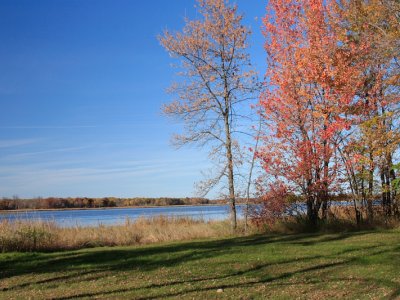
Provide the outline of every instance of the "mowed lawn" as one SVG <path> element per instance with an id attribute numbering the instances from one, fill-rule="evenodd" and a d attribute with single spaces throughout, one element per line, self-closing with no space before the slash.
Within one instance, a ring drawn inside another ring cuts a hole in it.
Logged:
<path id="1" fill-rule="evenodd" d="M 51 253 L 0 253 L 0 299 L 74 299 L 89 298 L 112 299 L 126 298 L 133 299 L 161 299 L 168 298 L 197 299 L 290 299 L 294 298 L 303 299 L 345 298 L 352 299 L 400 299 L 400 230 L 395 230 L 338 234 L 317 234 L 257 236 L 134 247 L 97 248 L 74 251 Z"/>

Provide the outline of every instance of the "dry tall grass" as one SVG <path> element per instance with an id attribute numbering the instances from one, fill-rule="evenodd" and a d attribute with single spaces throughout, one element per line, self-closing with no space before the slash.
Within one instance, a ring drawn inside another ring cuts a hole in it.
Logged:
<path id="1" fill-rule="evenodd" d="M 216 221 L 208 222 L 195 220 L 188 218 L 178 218 L 156 217 L 149 219 L 144 218 L 133 221 L 127 219 L 123 225 L 89 227 L 77 226 L 69 228 L 64 228 L 57 226 L 55 222 L 33 221 L 17 221 L 13 222 L 5 221 L 0 221 L 0 251 L 50 251 L 57 250 L 76 249 L 99 246 L 118 246 L 147 244 L 161 242 L 187 240 L 203 238 L 223 237 L 230 235 L 230 228 L 228 222 Z"/>
<path id="2" fill-rule="evenodd" d="M 363 211 L 361 224 L 357 224 L 354 209 L 353 207 L 331 207 L 327 219 L 319 221 L 318 225 L 316 227 L 312 227 L 305 215 L 283 217 L 271 225 L 267 224 L 259 229 L 270 233 L 287 234 L 291 234 L 309 232 L 317 232 L 324 233 L 341 232 L 365 230 L 374 230 L 400 228 L 400 220 L 395 217 L 388 217 L 378 208 L 375 209 L 374 219 L 372 221 L 368 220 L 366 211 Z"/>

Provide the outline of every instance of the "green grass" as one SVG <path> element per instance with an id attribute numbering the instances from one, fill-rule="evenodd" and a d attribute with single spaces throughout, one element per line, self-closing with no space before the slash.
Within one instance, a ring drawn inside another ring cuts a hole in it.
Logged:
<path id="1" fill-rule="evenodd" d="M 87 298 L 114 299 L 118 298 L 139 299 L 163 299 L 168 298 L 197 299 L 264 299 L 268 298 L 281 299 L 323 299 L 327 298 L 350 299 L 400 299 L 400 230 L 361 232 L 341 234 L 317 234 L 258 236 L 132 247 L 98 248 L 52 253 L 0 253 L 0 299 L 76 299 Z"/>

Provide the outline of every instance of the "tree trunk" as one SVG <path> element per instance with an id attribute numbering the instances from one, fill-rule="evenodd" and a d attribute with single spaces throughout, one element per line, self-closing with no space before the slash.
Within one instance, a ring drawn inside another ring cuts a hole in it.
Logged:
<path id="1" fill-rule="evenodd" d="M 322 218 L 323 220 L 327 220 L 328 218 L 328 202 L 327 198 L 328 198 L 325 194 L 324 197 L 325 198 L 322 204 Z"/>
<path id="2" fill-rule="evenodd" d="M 324 188 L 322 198 L 322 218 L 323 220 L 327 220 L 328 200 L 329 196 L 328 189 L 329 165 L 329 158 L 327 148 L 328 147 L 327 140 L 323 141 L 324 152 L 324 156 L 323 177 L 323 186 Z M 324 132 L 328 131 L 327 130 L 327 126 L 328 125 L 324 124 Z"/>
<path id="3" fill-rule="evenodd" d="M 309 223 L 309 224 L 313 230 L 317 229 L 318 217 L 318 211 L 316 208 L 315 200 L 313 196 L 308 196 L 307 203 L 307 215 Z"/>
<path id="4" fill-rule="evenodd" d="M 235 200 L 234 177 L 233 166 L 232 143 L 229 122 L 229 115 L 227 112 L 224 116 L 225 126 L 226 142 L 225 147 L 226 145 L 227 166 L 228 170 L 228 180 L 229 194 L 230 214 L 230 218 L 232 231 L 236 231 L 237 226 L 236 205 Z"/>
<path id="5" fill-rule="evenodd" d="M 362 209 L 364 206 L 366 202 L 365 182 L 364 177 L 365 168 L 363 164 L 361 171 L 361 195 L 358 193 L 356 198 L 354 200 L 354 204 L 356 221 L 357 227 L 359 227 L 362 221 Z M 361 201 L 359 201 L 360 197 L 361 196 Z"/>
<path id="6" fill-rule="evenodd" d="M 357 227 L 359 227 L 361 225 L 362 221 L 362 216 L 361 211 L 359 205 L 359 199 L 354 199 L 353 201 L 354 205 L 356 221 Z"/>
<path id="7" fill-rule="evenodd" d="M 373 185 L 374 175 L 373 154 L 371 150 L 370 155 L 370 164 L 369 169 L 368 188 L 368 192 L 367 207 L 368 219 L 371 224 L 373 221 L 374 216 L 373 205 Z"/>
<path id="8" fill-rule="evenodd" d="M 384 213 L 387 216 L 389 216 L 390 212 L 390 206 L 389 208 L 390 200 L 389 198 L 388 200 L 388 195 L 391 193 L 388 193 L 386 183 L 387 182 L 385 177 L 386 177 L 385 167 L 382 168 L 380 176 L 381 178 L 381 186 L 382 190 L 381 194 L 382 198 L 382 205 Z"/>
<path id="9" fill-rule="evenodd" d="M 387 207 L 387 216 L 391 216 L 392 210 L 392 202 L 391 195 L 392 197 L 391 189 L 390 170 L 391 166 L 389 161 L 387 161 L 387 165 L 385 171 L 385 180 L 386 191 L 387 197 L 386 195 Z"/>
<path id="10" fill-rule="evenodd" d="M 262 120 L 260 115 L 259 121 L 259 125 L 256 138 L 256 141 L 250 167 L 250 170 L 247 184 L 246 197 L 245 219 L 245 232 L 247 235 L 248 227 L 248 219 L 249 211 L 250 191 L 252 178 L 254 166 L 255 164 L 256 155 L 258 148 L 261 131 Z"/>
<path id="11" fill-rule="evenodd" d="M 397 193 L 396 189 L 392 186 L 393 183 L 396 179 L 396 175 L 394 170 L 393 167 L 392 157 L 390 157 L 390 180 L 391 198 L 391 211 L 393 215 L 397 216 L 399 212 L 398 213 L 397 198 Z"/>

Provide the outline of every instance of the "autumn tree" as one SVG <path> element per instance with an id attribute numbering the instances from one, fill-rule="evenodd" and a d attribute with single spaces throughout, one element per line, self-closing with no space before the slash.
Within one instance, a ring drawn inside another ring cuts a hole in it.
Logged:
<path id="1" fill-rule="evenodd" d="M 159 39 L 162 45 L 172 57 L 179 59 L 181 72 L 183 80 L 176 83 L 171 87 L 171 92 L 177 96 L 176 100 L 164 107 L 164 113 L 185 122 L 185 133 L 175 136 L 174 140 L 177 145 L 192 143 L 211 146 L 211 155 L 214 155 L 214 159 L 220 161 L 222 167 L 213 179 L 208 182 L 208 187 L 215 185 L 222 178 L 227 177 L 231 215 L 231 228 L 236 229 L 235 184 L 235 167 L 238 162 L 235 159 L 235 150 L 240 148 L 235 137 L 240 116 L 241 106 L 248 103 L 257 86 L 255 78 L 255 74 L 252 70 L 247 52 L 247 39 L 250 33 L 248 28 L 242 25 L 242 17 L 237 10 L 237 6 L 229 5 L 228 1 L 222 0 L 198 0 L 198 9 L 201 19 L 191 20 L 185 18 L 185 25 L 182 31 L 173 33 L 167 30 Z"/>
<path id="2" fill-rule="evenodd" d="M 400 140 L 400 130 L 398 122 L 399 114 L 399 100 L 400 66 L 398 58 L 400 51 L 400 2 L 393 0 L 344 0 L 339 2 L 337 8 L 343 16 L 341 23 L 347 34 L 357 43 L 363 43 L 368 45 L 367 51 L 359 59 L 364 63 L 363 82 L 357 94 L 358 109 L 353 112 L 358 116 L 358 134 L 352 137 L 352 149 L 349 153 L 360 155 L 359 165 L 361 170 L 360 189 L 364 199 L 368 202 L 368 217 L 371 221 L 373 217 L 374 179 L 376 170 L 379 174 L 381 196 L 382 202 L 386 215 L 390 216 L 394 212 L 399 210 L 395 202 L 396 190 L 392 189 L 392 182 L 396 180 L 396 176 L 394 168 L 394 159 Z"/>
<path id="3" fill-rule="evenodd" d="M 338 191 L 339 181 L 338 171 L 342 164 L 337 151 L 340 133 L 350 129 L 352 124 L 346 113 L 350 107 L 362 82 L 360 76 L 362 64 L 355 59 L 364 49 L 364 45 L 355 43 L 348 35 L 342 33 L 342 29 L 337 21 L 341 18 L 333 8 L 334 1 L 312 0 L 270 0 L 268 6 L 268 12 L 264 20 L 265 48 L 268 55 L 268 65 L 267 76 L 270 87 L 261 97 L 260 102 L 268 130 L 263 138 L 265 146 L 258 152 L 265 170 L 271 179 L 270 191 L 278 184 L 287 193 L 301 196 L 306 201 L 308 218 L 311 224 L 315 225 L 320 217 L 326 217 L 329 196 Z"/>

